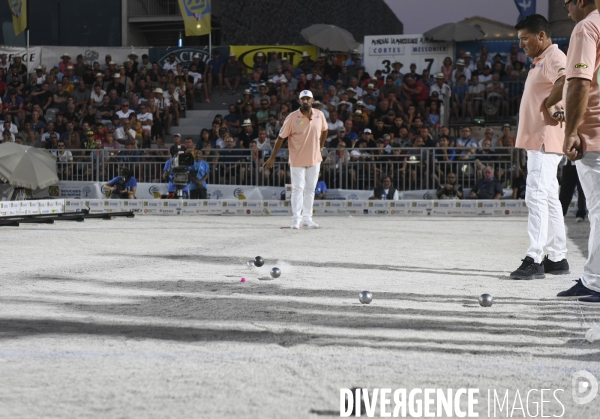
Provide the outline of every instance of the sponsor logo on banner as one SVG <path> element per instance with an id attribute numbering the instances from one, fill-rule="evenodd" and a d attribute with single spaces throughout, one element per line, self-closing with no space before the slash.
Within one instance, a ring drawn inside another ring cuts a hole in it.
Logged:
<path id="1" fill-rule="evenodd" d="M 238 57 L 238 61 L 241 62 L 250 72 L 256 62 L 256 58 L 257 54 L 262 52 L 265 57 L 265 64 L 269 61 L 271 52 L 278 52 L 279 58 L 286 57 L 295 68 L 302 60 L 302 56 L 303 52 L 308 52 L 310 55 L 312 60 L 316 62 L 317 56 L 317 47 L 311 46 L 281 45 L 281 46 L 268 45 L 266 46 L 230 46 L 230 51 L 234 53 Z"/>

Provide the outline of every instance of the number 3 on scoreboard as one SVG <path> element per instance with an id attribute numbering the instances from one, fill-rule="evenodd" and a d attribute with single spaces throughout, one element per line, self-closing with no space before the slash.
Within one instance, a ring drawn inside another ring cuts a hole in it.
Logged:
<path id="1" fill-rule="evenodd" d="M 382 64 L 384 67 L 383 71 L 382 69 L 382 74 L 390 74 L 391 70 L 391 61 L 389 60 L 384 60 L 383 59 Z"/>

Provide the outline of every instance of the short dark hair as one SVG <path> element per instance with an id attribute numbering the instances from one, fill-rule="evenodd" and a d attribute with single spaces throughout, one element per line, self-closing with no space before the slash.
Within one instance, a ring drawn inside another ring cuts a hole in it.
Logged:
<path id="1" fill-rule="evenodd" d="M 526 30 L 533 34 L 537 34 L 543 31 L 549 39 L 551 36 L 550 25 L 546 18 L 539 14 L 533 14 L 526 17 L 519 22 L 515 27 L 516 30 Z"/>

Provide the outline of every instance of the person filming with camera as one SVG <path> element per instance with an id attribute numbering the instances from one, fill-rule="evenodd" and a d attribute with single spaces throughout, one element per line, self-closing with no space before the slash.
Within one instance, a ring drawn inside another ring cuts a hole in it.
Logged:
<path id="1" fill-rule="evenodd" d="M 125 167 L 120 170 L 120 175 L 114 178 L 103 186 L 104 190 L 110 190 L 111 192 L 110 199 L 136 199 L 135 195 L 137 187 L 137 181 L 130 169 Z"/>

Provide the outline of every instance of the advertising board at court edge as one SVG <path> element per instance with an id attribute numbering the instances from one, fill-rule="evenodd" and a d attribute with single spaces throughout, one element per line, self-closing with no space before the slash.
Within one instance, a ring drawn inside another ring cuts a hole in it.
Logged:
<path id="1" fill-rule="evenodd" d="M 578 418 L 582 412 L 579 408 L 594 401 L 598 393 L 598 380 L 590 372 L 583 370 L 574 373 L 571 377 L 571 385 L 565 388 L 532 388 L 526 389 L 432 388 L 375 388 L 371 389 L 353 388 L 341 388 L 339 395 L 340 417 L 397 418 L 529 418 Z"/>

